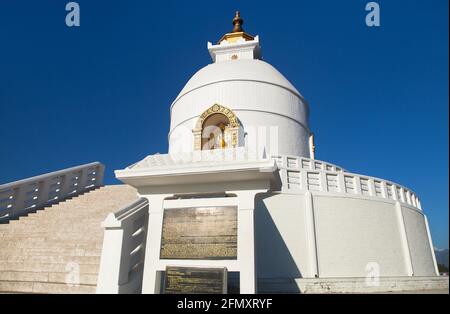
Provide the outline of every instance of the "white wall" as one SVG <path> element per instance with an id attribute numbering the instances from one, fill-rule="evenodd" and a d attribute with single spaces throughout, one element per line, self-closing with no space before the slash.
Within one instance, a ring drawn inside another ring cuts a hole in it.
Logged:
<path id="1" fill-rule="evenodd" d="M 279 151 L 273 154 L 284 154 L 309 157 L 308 137 L 309 139 L 308 107 L 299 96 L 285 88 L 267 83 L 252 81 L 224 81 L 204 86 L 198 89 L 193 90 L 180 98 L 173 104 L 171 115 L 171 130 L 169 136 L 169 152 L 193 150 L 193 138 L 192 131 L 199 116 L 216 102 L 234 111 L 244 128 L 245 132 L 252 132 L 260 127 L 278 127 L 278 143 Z"/>
<path id="2" fill-rule="evenodd" d="M 417 276 L 435 276 L 433 256 L 431 254 L 431 250 L 423 214 L 413 209 L 403 206 L 402 205 L 402 210 L 405 222 L 405 227 L 409 244 L 414 275 Z"/>
<path id="3" fill-rule="evenodd" d="M 309 267 L 307 251 L 307 239 L 305 229 L 305 215 L 304 206 L 300 206 L 305 202 L 303 195 L 271 195 L 267 196 L 261 196 L 256 200 L 255 219 L 255 237 L 257 272 L 258 278 L 301 278 L 310 271 Z"/>
<path id="4" fill-rule="evenodd" d="M 409 245 L 409 249 L 415 276 L 435 276 L 434 265 L 423 215 L 417 210 L 403 206 L 403 219 L 396 212 L 395 202 L 371 198 L 344 196 L 328 193 L 313 193 L 313 201 L 319 278 L 366 277 L 370 271 L 366 268 L 370 262 L 379 264 L 380 277 L 395 277 L 408 276 L 408 250 L 403 250 L 403 245 Z M 305 195 L 270 194 L 258 198 L 256 203 L 255 220 L 255 230 L 257 273 L 258 278 L 310 278 L 313 271 L 308 249 L 307 222 L 305 218 Z M 408 243 L 401 236 L 403 220 L 404 220 Z"/>
<path id="5" fill-rule="evenodd" d="M 369 273 L 366 269 L 368 263 L 379 263 L 381 276 L 400 276 L 407 275 L 403 253 L 398 219 L 397 219 L 394 205 L 388 202 L 340 197 L 314 196 L 314 205 L 320 277 L 364 277 Z"/>

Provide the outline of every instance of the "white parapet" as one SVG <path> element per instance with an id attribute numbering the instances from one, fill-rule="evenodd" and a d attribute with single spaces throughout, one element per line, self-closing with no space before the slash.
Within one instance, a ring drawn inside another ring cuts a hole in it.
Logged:
<path id="1" fill-rule="evenodd" d="M 142 198 L 132 204 L 114 213 L 109 214 L 101 226 L 105 229 L 100 266 L 96 293 L 100 294 L 137 293 L 141 292 L 143 276 L 143 268 L 145 255 L 146 237 L 148 226 L 148 212 L 149 204 L 147 199 Z"/>
<path id="2" fill-rule="evenodd" d="M 349 194 L 356 196 L 385 199 L 396 202 L 422 210 L 419 198 L 413 191 L 399 184 L 383 179 L 351 173 L 339 166 L 326 162 L 298 156 L 277 155 L 269 157 L 275 161 L 280 171 L 281 185 L 282 192 L 289 194 L 302 193 L 306 191 L 311 191 L 344 194 Z M 199 151 L 175 154 L 164 154 L 151 155 L 123 170 L 116 171 L 116 175 L 128 172 L 150 170 L 157 170 L 165 171 L 171 169 L 205 166 L 209 164 L 225 165 L 229 162 L 235 164 L 240 161 L 244 162 L 253 161 L 261 161 L 269 158 L 248 150 L 244 147 L 232 149 Z"/>
<path id="3" fill-rule="evenodd" d="M 399 184 L 383 179 L 351 173 L 335 165 L 325 162 L 297 156 L 273 156 L 272 158 L 276 161 L 279 168 L 282 181 L 282 192 L 289 194 L 304 193 L 304 191 L 310 191 L 341 194 L 349 194 L 352 196 L 358 196 L 366 198 L 378 198 L 400 203 L 417 209 L 422 210 L 418 196 L 411 190 Z"/>
<path id="4" fill-rule="evenodd" d="M 137 188 L 140 196 L 149 199 L 149 231 L 147 235 L 146 254 L 142 288 L 143 293 L 160 293 L 160 277 L 166 266 L 176 265 L 185 266 L 227 267 L 228 271 L 241 273 L 240 292 L 250 293 L 261 292 L 254 280 L 293 280 L 298 290 L 298 279 L 342 279 L 359 289 L 361 280 L 365 275 L 377 278 L 397 278 L 428 277 L 435 276 L 435 259 L 430 252 L 432 248 L 431 236 L 425 227 L 425 217 L 418 198 L 414 192 L 396 183 L 373 177 L 351 173 L 340 167 L 330 163 L 303 157 L 287 155 L 270 156 L 252 153 L 243 147 L 233 149 L 189 152 L 181 154 L 152 155 L 122 170 L 115 171 L 117 178 Z M 159 259 L 164 209 L 216 206 L 237 206 L 239 211 L 238 222 L 238 259 L 233 261 L 207 260 L 171 260 Z M 102 254 L 102 259 L 115 261 L 113 281 L 117 283 L 117 279 L 123 271 L 118 266 L 123 255 L 122 242 L 127 236 L 116 227 L 116 219 L 110 216 L 110 239 L 105 235 L 105 242 L 115 243 L 117 247 L 108 255 Z M 253 190 L 251 198 L 242 195 Z M 354 284 L 349 278 L 357 278 Z M 117 286 L 111 292 L 120 290 Z M 246 201 L 252 204 L 242 205 Z"/>
<path id="5" fill-rule="evenodd" d="M 26 214 L 31 211 L 42 208 L 61 201 L 65 199 L 85 192 L 103 185 L 104 165 L 98 162 L 91 163 L 54 172 L 13 182 L 8 184 L 0 185 L 0 222 L 6 221 Z"/>

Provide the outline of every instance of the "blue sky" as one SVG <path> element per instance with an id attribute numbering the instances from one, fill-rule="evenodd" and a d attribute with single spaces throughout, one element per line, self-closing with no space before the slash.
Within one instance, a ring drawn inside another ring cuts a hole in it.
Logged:
<path id="1" fill-rule="evenodd" d="M 365 0 L 340 1 L 321 0 L 313 1 L 126 1 L 80 0 L 81 25 L 78 29 L 65 26 L 65 6 L 68 1 L 58 0 L 6 1 L 0 5 L 0 128 L 2 153 L 0 157 L 0 184 L 31 176 L 93 161 L 102 161 L 107 167 L 106 183 L 117 183 L 112 170 L 123 168 L 149 154 L 166 152 L 170 104 L 193 73 L 210 62 L 206 46 L 207 41 L 215 42 L 232 28 L 231 21 L 235 10 L 241 10 L 246 30 L 253 35 L 260 35 L 264 59 L 280 70 L 301 92 L 311 106 L 311 128 L 316 134 L 317 158 L 335 163 L 353 172 L 384 178 L 405 185 L 417 192 L 430 221 L 435 246 L 448 247 L 449 178 L 448 131 L 448 0 L 378 1 L 381 7 L 381 28 L 368 28 L 365 24 Z"/>

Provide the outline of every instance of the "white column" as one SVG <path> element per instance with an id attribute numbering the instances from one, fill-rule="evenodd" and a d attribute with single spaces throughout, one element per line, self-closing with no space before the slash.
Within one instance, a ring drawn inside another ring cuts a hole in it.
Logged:
<path id="1" fill-rule="evenodd" d="M 313 197 L 310 191 L 305 192 L 305 213 L 306 231 L 307 243 L 308 247 L 309 265 L 309 271 L 310 269 L 309 276 L 312 278 L 319 277 L 318 264 L 317 251 L 317 247 L 315 231 L 314 213 L 313 202 Z"/>
<path id="2" fill-rule="evenodd" d="M 240 271 L 240 294 L 256 294 L 257 290 L 255 259 L 255 245 L 254 222 L 255 198 L 257 193 L 266 192 L 264 191 L 238 191 L 234 192 L 231 192 L 236 194 L 238 198 L 238 260 Z"/>
<path id="3" fill-rule="evenodd" d="M 38 190 L 39 188 L 38 195 L 38 206 L 45 206 L 49 200 L 50 184 L 49 180 L 43 180 L 38 183 Z"/>
<path id="4" fill-rule="evenodd" d="M 102 186 L 103 186 L 104 173 L 105 167 L 103 164 L 101 164 L 97 166 L 95 172 L 96 170 L 95 179 L 96 177 L 95 184 L 97 187 Z"/>
<path id="5" fill-rule="evenodd" d="M 302 170 L 304 169 L 300 170 L 300 188 L 304 190 L 307 190 L 308 188 L 308 177 L 307 179 L 308 174 L 308 170 Z M 286 181 L 284 182 L 287 182 L 287 177 L 286 175 Z"/>
<path id="6" fill-rule="evenodd" d="M 359 176 L 353 176 L 355 185 L 355 194 L 360 195 L 362 195 L 361 182 L 361 180 Z"/>
<path id="7" fill-rule="evenodd" d="M 429 244 L 431 251 L 432 257 L 436 275 L 438 276 L 440 275 L 436 259 L 433 245 L 430 231 L 427 217 L 424 215 L 425 224 L 427 232 L 428 240 L 429 240 Z"/>
<path id="8" fill-rule="evenodd" d="M 22 210 L 25 209 L 26 195 L 26 189 L 27 185 L 26 184 L 18 187 L 13 190 L 13 200 L 12 207 L 9 211 L 9 218 L 7 219 L 11 219 L 19 216 L 20 215 Z"/>
<path id="9" fill-rule="evenodd" d="M 347 190 L 345 182 L 345 178 L 343 173 L 338 173 L 338 186 L 339 192 L 343 193 L 347 193 Z"/>
<path id="10" fill-rule="evenodd" d="M 64 199 L 68 196 L 69 192 L 71 192 L 73 188 L 70 187 L 72 182 L 71 180 L 73 175 L 72 172 L 70 172 L 61 176 L 60 181 L 61 182 L 60 186 L 60 190 L 58 194 L 58 202 Z M 79 186 L 77 186 L 77 193 L 79 190 Z"/>
<path id="11" fill-rule="evenodd" d="M 389 199 L 388 191 L 388 187 L 385 181 L 381 181 L 381 184 L 383 196 L 384 198 Z"/>
<path id="12" fill-rule="evenodd" d="M 88 182 L 87 169 L 83 169 L 82 171 L 81 169 L 78 180 L 77 193 L 83 192 L 86 191 L 86 188 L 89 183 Z"/>
<path id="13" fill-rule="evenodd" d="M 309 147 L 310 155 L 310 159 L 314 160 L 315 158 L 315 147 L 314 138 L 314 134 L 311 133 L 309 137 Z"/>
<path id="14" fill-rule="evenodd" d="M 320 186 L 320 190 L 326 192 L 328 192 L 328 185 L 326 175 L 326 173 L 322 171 L 319 174 Z"/>
<path id="15" fill-rule="evenodd" d="M 410 252 L 408 240 L 405 226 L 403 214 L 401 206 L 401 205 L 398 201 L 395 203 L 395 207 L 398 223 L 401 239 L 403 252 L 405 263 L 406 271 L 408 276 L 414 276 L 413 266 Z"/>
<path id="16" fill-rule="evenodd" d="M 119 294 L 120 270 L 122 258 L 123 234 L 124 232 L 122 228 L 121 222 L 116 219 L 114 214 L 110 213 L 101 226 L 105 229 L 99 272 L 98 281 L 96 292 L 98 294 Z"/>
<path id="17" fill-rule="evenodd" d="M 160 283 L 158 279 L 157 272 L 158 270 L 157 265 L 159 261 L 162 228 L 164 208 L 163 206 L 165 197 L 166 199 L 170 195 L 142 195 L 149 200 L 149 207 L 148 228 L 146 246 L 145 260 L 144 264 L 143 281 L 142 294 L 152 294 L 159 293 L 159 287 Z"/>
<path id="18" fill-rule="evenodd" d="M 371 196 L 377 196 L 375 185 L 375 180 L 373 178 L 369 178 L 368 182 L 369 194 Z"/>

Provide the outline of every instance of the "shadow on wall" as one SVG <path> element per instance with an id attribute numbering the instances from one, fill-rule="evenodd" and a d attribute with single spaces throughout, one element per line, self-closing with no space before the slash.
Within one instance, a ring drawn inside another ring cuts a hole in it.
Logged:
<path id="1" fill-rule="evenodd" d="M 271 194 L 258 194 L 255 200 L 256 209 L 255 212 L 255 247 L 256 268 L 258 283 L 258 293 L 270 293 L 276 291 L 280 291 L 276 286 L 278 282 L 288 289 L 290 293 L 299 293 L 300 291 L 293 278 L 302 278 L 302 274 L 281 235 L 264 202 L 264 199 L 269 198 Z M 289 287 L 286 287 L 287 283 Z"/>

